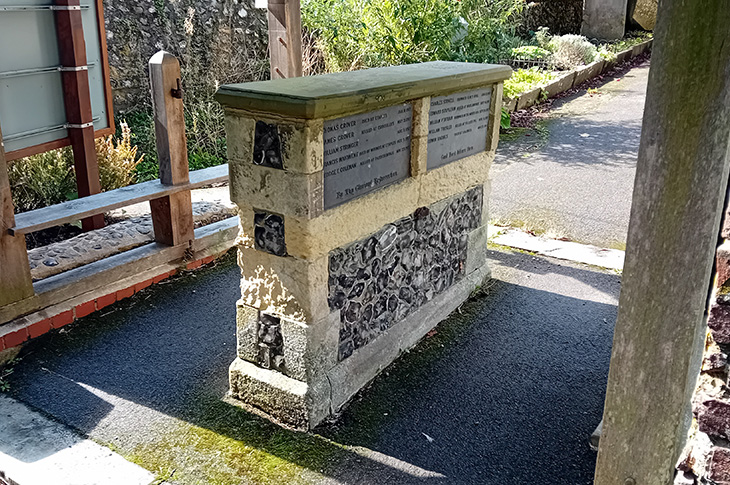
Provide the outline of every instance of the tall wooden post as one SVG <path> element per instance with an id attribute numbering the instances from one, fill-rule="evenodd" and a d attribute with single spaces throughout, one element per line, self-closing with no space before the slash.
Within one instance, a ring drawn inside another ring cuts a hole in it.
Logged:
<path id="1" fill-rule="evenodd" d="M 168 52 L 160 51 L 150 59 L 149 66 L 154 116 L 156 140 L 161 182 L 169 186 L 189 182 L 189 172 L 182 93 L 180 65 L 178 59 Z M 190 191 L 183 191 L 150 201 L 155 237 L 157 242 L 174 246 L 194 239 L 194 226 Z"/>
<path id="2" fill-rule="evenodd" d="M 98 163 L 95 148 L 93 118 L 91 104 L 86 48 L 79 0 L 55 0 L 55 15 L 61 70 L 65 108 L 68 125 L 68 131 L 74 156 L 74 162 L 79 198 L 101 192 Z M 84 231 L 104 227 L 104 215 L 100 214 L 82 220 L 82 226 Z"/>
<path id="3" fill-rule="evenodd" d="M 712 268 L 730 169 L 730 12 L 724 0 L 660 0 L 627 245 L 627 253 L 615 333 L 595 479 L 596 485 L 667 485 L 673 482 L 675 465 L 683 447 L 691 417 L 691 396 L 696 384 L 705 334 L 705 323 Z"/>
<path id="4" fill-rule="evenodd" d="M 0 129 L 0 307 L 29 297 L 34 294 L 25 240 L 24 235 L 14 236 L 9 235 L 8 229 L 15 226 L 14 209 L 10 184 L 8 179 L 7 162 L 5 156 L 4 146 L 2 142 L 2 133 Z"/>
<path id="5" fill-rule="evenodd" d="M 302 41 L 300 0 L 268 0 L 268 19 L 271 79 L 298 77 L 302 76 Z"/>

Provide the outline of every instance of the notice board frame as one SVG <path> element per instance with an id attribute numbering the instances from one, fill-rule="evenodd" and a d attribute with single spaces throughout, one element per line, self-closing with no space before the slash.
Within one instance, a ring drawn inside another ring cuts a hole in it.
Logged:
<path id="1" fill-rule="evenodd" d="M 104 103 L 106 110 L 107 127 L 99 130 L 95 130 L 94 135 L 96 138 L 109 135 L 114 134 L 116 130 L 114 121 L 113 102 L 108 55 L 107 41 L 104 16 L 103 0 L 92 0 L 91 3 L 95 4 L 96 12 L 96 32 L 99 41 L 101 70 L 104 96 Z M 55 140 L 34 145 L 6 152 L 6 161 L 9 163 L 17 159 L 65 147 L 71 145 L 71 140 L 67 133 L 65 137 Z"/>

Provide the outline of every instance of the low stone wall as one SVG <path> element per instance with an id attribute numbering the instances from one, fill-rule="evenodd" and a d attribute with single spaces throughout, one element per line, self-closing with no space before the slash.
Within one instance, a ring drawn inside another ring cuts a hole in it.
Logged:
<path id="1" fill-rule="evenodd" d="M 404 350 L 412 346 L 463 301 L 489 274 L 486 264 L 488 172 L 497 144 L 503 80 L 509 76 L 509 67 L 474 64 L 439 62 L 222 87 L 217 97 L 226 109 L 232 199 L 238 206 L 242 225 L 238 240 L 242 295 L 237 305 L 238 357 L 230 368 L 231 395 L 290 425 L 309 429 L 335 412 Z"/>
<path id="2" fill-rule="evenodd" d="M 694 417 L 687 446 L 679 463 L 675 484 L 690 485 L 709 483 L 720 485 L 730 485 L 730 394 L 727 389 L 730 378 L 730 370 L 728 363 L 730 352 L 730 211 L 726 211 L 721 237 L 724 242 L 718 247 L 716 255 L 716 277 L 710 304 L 706 342 L 697 388 L 692 400 Z"/>

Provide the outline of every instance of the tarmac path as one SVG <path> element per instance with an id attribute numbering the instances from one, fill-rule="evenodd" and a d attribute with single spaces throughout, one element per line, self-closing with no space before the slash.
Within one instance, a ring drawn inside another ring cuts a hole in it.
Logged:
<path id="1" fill-rule="evenodd" d="M 232 256 L 212 267 L 175 277 L 27 345 L 12 377 L 10 395 L 152 471 L 163 483 L 184 484 L 314 483 L 319 484 L 591 484 L 596 454 L 588 448 L 588 437 L 601 418 L 619 287 L 619 275 L 580 265 L 508 251 L 490 251 L 489 259 L 494 279 L 415 348 L 402 356 L 353 401 L 336 423 L 323 426 L 311 434 L 285 430 L 223 398 L 228 388 L 227 369 L 235 354 L 235 302 L 239 295 L 239 271 Z"/>
<path id="2" fill-rule="evenodd" d="M 553 237 L 566 237 L 574 241 L 624 250 L 626 240 L 649 68 L 648 60 L 617 77 L 607 77 L 599 88 L 590 94 L 585 90 L 557 101 L 547 120 L 538 123 L 538 128 L 529 130 L 512 140 L 502 136 L 491 172 L 492 180 L 490 215 L 494 223 L 527 229 Z"/>

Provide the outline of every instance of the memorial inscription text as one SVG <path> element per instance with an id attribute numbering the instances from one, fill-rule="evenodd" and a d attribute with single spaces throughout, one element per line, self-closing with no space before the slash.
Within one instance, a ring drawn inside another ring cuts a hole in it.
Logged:
<path id="1" fill-rule="evenodd" d="M 429 113 L 429 123 L 427 169 L 433 169 L 449 163 L 486 150 L 487 134 L 492 88 L 483 88 L 449 95 L 432 98 Z"/>
<path id="2" fill-rule="evenodd" d="M 393 183 L 403 180 L 409 176 L 412 121 L 412 107 L 409 103 L 389 107 L 371 112 L 325 121 L 324 126 L 324 208 L 328 209 Z"/>

